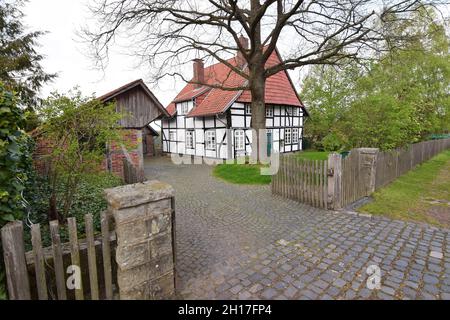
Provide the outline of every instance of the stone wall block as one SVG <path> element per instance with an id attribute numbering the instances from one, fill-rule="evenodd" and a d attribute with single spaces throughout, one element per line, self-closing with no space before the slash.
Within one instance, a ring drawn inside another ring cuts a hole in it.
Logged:
<path id="1" fill-rule="evenodd" d="M 128 291 L 134 288 L 139 286 L 150 279 L 154 279 L 159 278 L 166 274 L 170 273 L 173 274 L 173 258 L 170 252 L 158 258 L 134 268 L 131 270 L 126 270 L 118 269 L 118 284 L 122 290 Z"/>
<path id="2" fill-rule="evenodd" d="M 143 242 L 130 245 L 121 246 L 117 248 L 116 253 L 116 261 L 122 270 L 127 270 L 141 265 L 158 258 L 162 255 L 168 252 L 172 252 L 172 244 L 171 229 L 166 234 L 162 234 L 150 240 L 144 240 Z"/>
<path id="3" fill-rule="evenodd" d="M 173 286 L 173 274 L 171 273 L 163 276 L 163 277 L 149 281 L 143 283 L 137 287 L 126 291 L 122 291 L 120 298 L 123 300 L 142 300 L 142 297 L 147 297 L 151 300 L 161 300 L 170 298 L 174 298 L 175 292 Z"/>
<path id="4" fill-rule="evenodd" d="M 141 221 L 144 219 L 153 217 L 164 213 L 170 210 L 170 199 L 165 199 L 153 202 L 144 205 L 140 205 L 126 208 L 118 210 L 114 210 L 114 213 L 116 213 L 116 221 L 118 224 L 130 222 Z"/>
<path id="5" fill-rule="evenodd" d="M 106 189 L 105 193 L 108 204 L 112 209 L 121 209 L 138 206 L 164 199 L 169 199 L 174 196 L 174 188 L 168 184 L 155 180 L 154 180 L 141 183 L 123 186 L 111 189 Z"/>
<path id="6" fill-rule="evenodd" d="M 130 245 L 134 243 L 138 243 L 164 232 L 171 230 L 171 212 L 168 208 L 158 215 L 154 215 L 148 218 L 140 220 L 133 220 L 132 222 L 122 223 L 117 223 L 116 227 L 116 231 L 119 236 L 123 234 L 127 234 L 127 237 L 123 238 L 123 245 Z"/>

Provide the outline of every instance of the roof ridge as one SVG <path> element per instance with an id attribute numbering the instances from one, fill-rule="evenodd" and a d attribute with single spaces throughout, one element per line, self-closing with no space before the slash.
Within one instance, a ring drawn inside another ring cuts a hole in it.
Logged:
<path id="1" fill-rule="evenodd" d="M 105 103 L 126 91 L 134 88 L 139 85 L 150 98 L 154 103 L 158 109 L 160 109 L 162 113 L 168 116 L 169 114 L 159 100 L 148 87 L 145 83 L 142 78 L 135 80 L 128 83 L 103 95 L 97 98 L 99 100 Z"/>
<path id="2" fill-rule="evenodd" d="M 119 92 L 129 87 L 132 87 L 139 83 L 145 84 L 142 78 L 136 80 L 134 80 L 106 93 L 96 99 L 101 100 L 106 100 L 111 96 L 113 96 Z"/>

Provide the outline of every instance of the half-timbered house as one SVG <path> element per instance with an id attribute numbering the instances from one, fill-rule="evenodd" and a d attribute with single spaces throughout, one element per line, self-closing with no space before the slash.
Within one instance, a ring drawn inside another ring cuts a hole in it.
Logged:
<path id="1" fill-rule="evenodd" d="M 194 74 L 193 78 L 181 91 L 166 109 L 171 116 L 162 120 L 162 134 L 163 152 L 224 159 L 231 159 L 241 156 L 250 155 L 251 151 L 252 132 L 251 127 L 251 95 L 249 91 L 233 91 L 220 89 L 214 86 L 219 84 L 224 87 L 238 87 L 244 85 L 246 80 L 232 71 L 229 67 L 222 63 L 215 64 L 205 68 L 202 60 L 196 59 L 193 64 Z M 303 124 L 307 112 L 297 93 L 287 71 L 281 71 L 267 79 L 265 96 L 266 108 L 266 120 L 268 147 L 268 153 L 273 152 L 285 153 L 302 150 Z M 271 66 L 280 62 L 280 55 L 276 49 L 268 59 L 267 66 Z M 237 56 L 226 61 L 235 66 L 241 66 L 245 71 L 245 66 L 241 57 Z M 202 82 L 206 85 L 197 85 Z M 245 45 L 246 40 L 241 39 Z"/>

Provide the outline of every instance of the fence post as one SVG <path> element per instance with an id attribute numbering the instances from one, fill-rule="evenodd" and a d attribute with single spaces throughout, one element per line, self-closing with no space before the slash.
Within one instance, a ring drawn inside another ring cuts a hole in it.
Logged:
<path id="1" fill-rule="evenodd" d="M 9 297 L 12 300 L 31 300 L 30 289 L 25 253 L 23 235 L 23 223 L 20 221 L 15 221 L 10 223 L 9 223 L 1 229 L 1 234 L 3 249 L 4 260 L 6 269 L 6 274 Z"/>
<path id="2" fill-rule="evenodd" d="M 338 210 L 342 208 L 342 155 L 335 153 L 333 153 L 328 156 L 328 208 L 332 210 Z"/>
<path id="3" fill-rule="evenodd" d="M 157 181 L 147 181 L 147 182 L 105 190 L 106 199 L 108 203 L 108 210 L 113 213 L 115 219 L 117 239 L 116 260 L 118 268 L 117 277 L 120 299 L 127 300 L 142 300 L 165 299 L 173 297 L 175 293 L 174 274 L 174 249 L 172 229 L 172 207 L 174 191 L 170 185 Z"/>

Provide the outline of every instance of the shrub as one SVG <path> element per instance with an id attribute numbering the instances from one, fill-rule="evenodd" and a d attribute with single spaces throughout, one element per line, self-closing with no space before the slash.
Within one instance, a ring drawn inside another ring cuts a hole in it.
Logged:
<path id="1" fill-rule="evenodd" d="M 323 139 L 321 143 L 324 151 L 338 151 L 342 149 L 344 142 L 343 140 L 338 134 L 334 133 L 328 133 Z"/>
<path id="2" fill-rule="evenodd" d="M 52 143 L 52 151 L 48 156 L 51 163 L 49 176 L 51 192 L 49 218 L 62 220 L 70 215 L 75 199 L 74 197 L 86 176 L 99 173 L 102 169 L 101 164 L 105 157 L 107 145 L 120 140 L 120 134 L 118 128 L 118 121 L 123 115 L 116 112 L 114 104 L 104 104 L 93 97 L 83 97 L 78 90 L 65 95 L 55 93 L 43 102 L 43 106 L 39 111 L 44 122 L 41 128 L 42 138 Z M 64 185 L 64 192 L 56 189 Z"/>
<path id="3" fill-rule="evenodd" d="M 25 187 L 25 183 L 28 177 L 27 172 L 29 172 L 32 165 L 31 154 L 31 140 L 22 129 L 25 124 L 25 117 L 24 112 L 16 105 L 16 99 L 12 93 L 7 91 L 0 82 L 0 227 L 10 221 L 17 219 L 21 219 L 24 209 L 25 204 L 23 200 L 22 193 Z"/>
<path id="4" fill-rule="evenodd" d="M 23 110 L 18 107 L 16 98 L 12 92 L 7 91 L 0 81 L 0 228 L 10 221 L 22 218 L 25 208 L 26 203 L 22 195 L 32 166 L 31 151 L 32 146 L 31 140 L 22 129 L 24 127 L 26 120 Z M 1 241 L 0 242 L 0 300 L 6 299 L 6 288 Z"/>
<path id="5" fill-rule="evenodd" d="M 73 197 L 73 202 L 68 214 L 69 217 L 75 217 L 78 225 L 79 236 L 84 238 L 84 218 L 85 214 L 92 213 L 94 220 L 94 227 L 95 231 L 100 231 L 100 215 L 107 207 L 106 201 L 103 196 L 103 190 L 107 188 L 111 188 L 122 184 L 121 179 L 109 173 L 105 172 L 94 175 L 84 175 L 80 180 L 79 186 Z M 38 177 L 34 186 L 26 190 L 26 196 L 29 201 L 31 209 L 29 217 L 30 223 L 41 223 L 43 242 L 45 246 L 50 245 L 50 236 L 48 230 L 48 212 L 50 209 L 49 200 L 52 190 L 48 181 L 44 178 Z M 64 194 L 66 190 L 65 180 L 62 178 L 56 187 L 57 194 Z M 64 225 L 61 225 L 61 232 L 62 241 L 68 240 L 68 235 Z M 27 249 L 30 249 L 30 235 L 26 232 L 26 237 Z M 63 203 L 57 202 L 57 210 L 62 210 Z"/>

